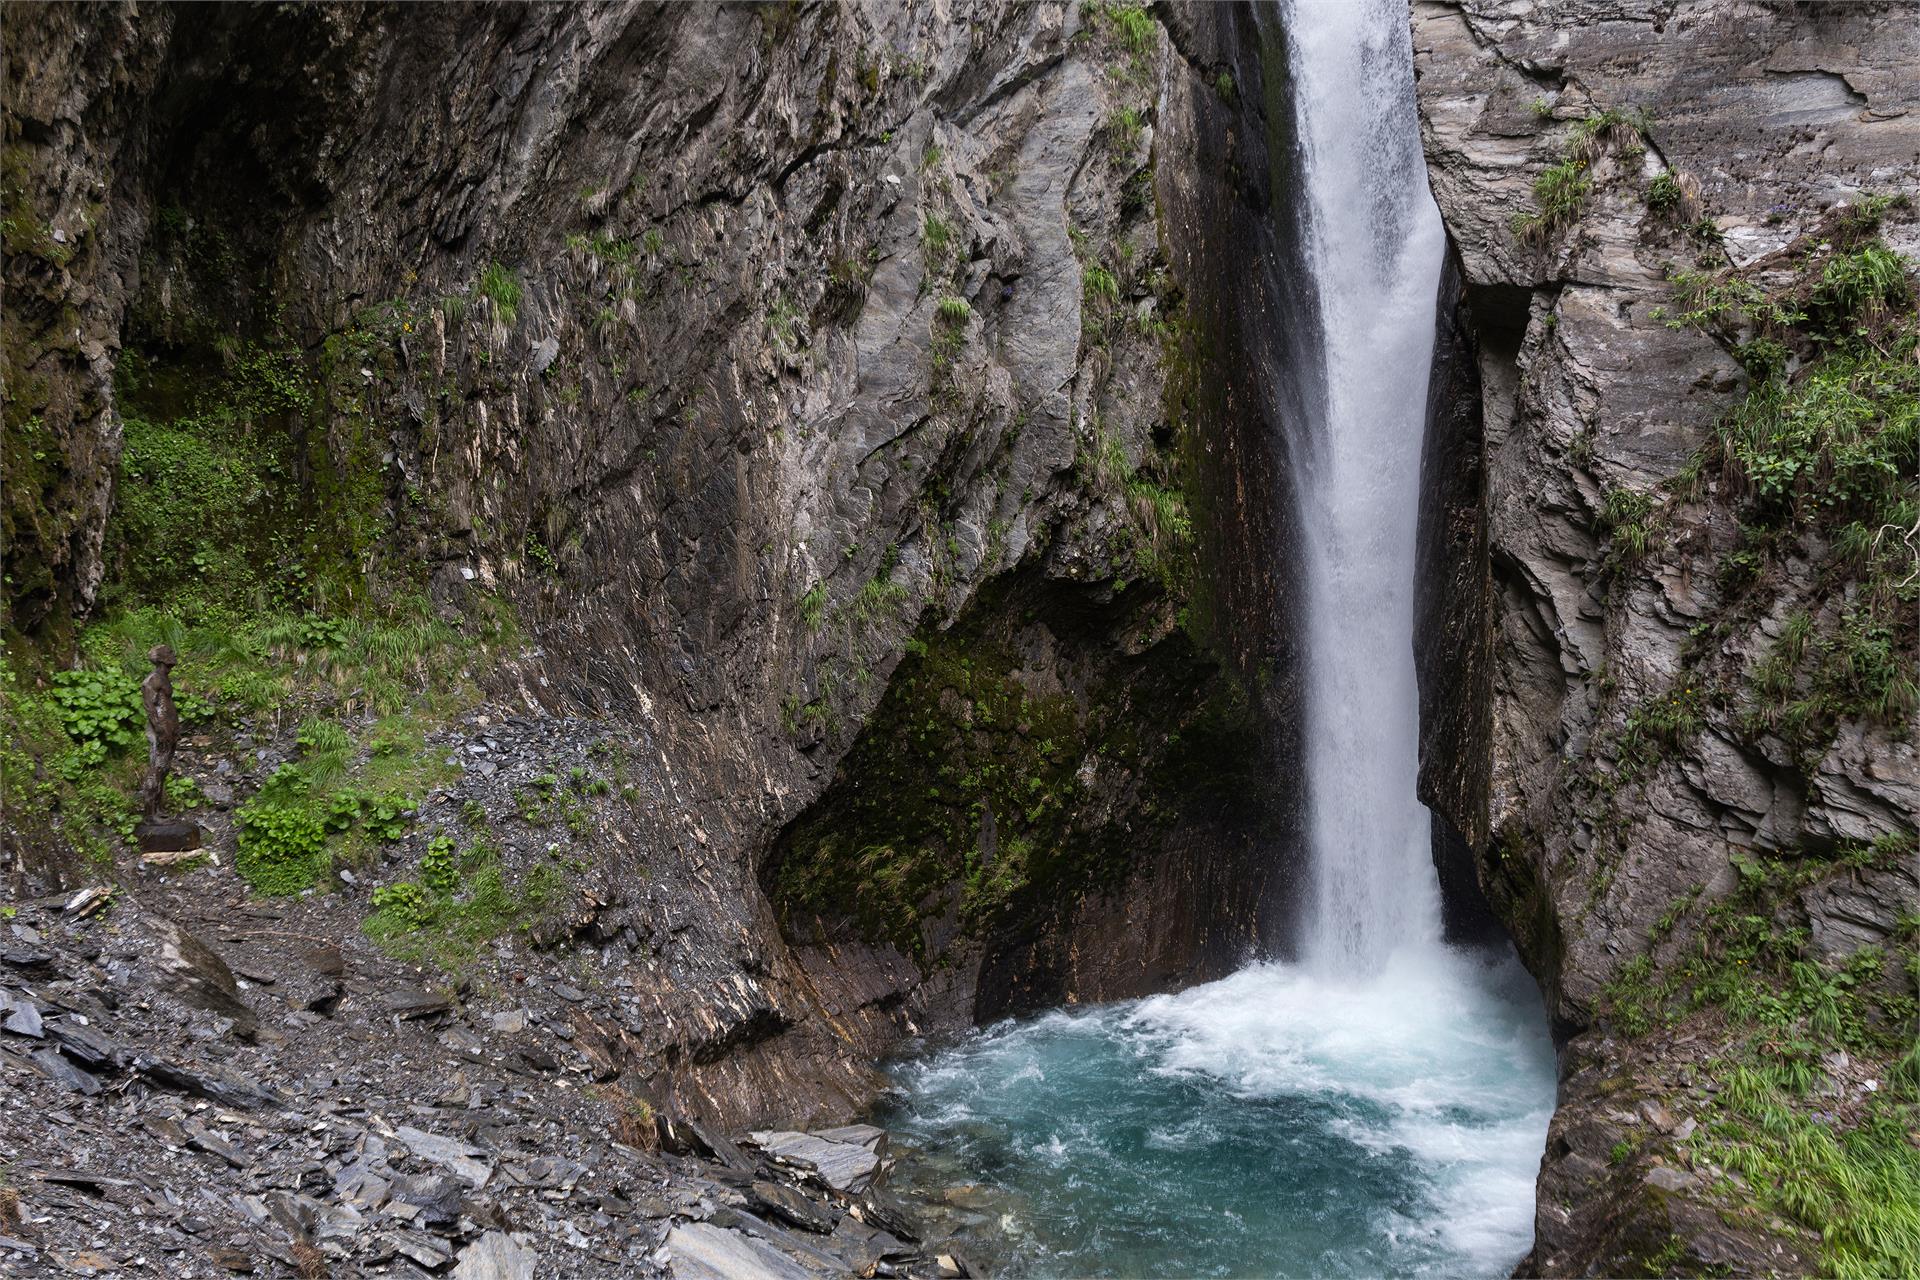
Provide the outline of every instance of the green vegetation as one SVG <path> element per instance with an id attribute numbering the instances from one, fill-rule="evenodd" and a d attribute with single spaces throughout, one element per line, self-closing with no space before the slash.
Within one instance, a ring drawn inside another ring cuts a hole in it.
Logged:
<path id="1" fill-rule="evenodd" d="M 1182 803 L 1234 805 L 1253 793 L 1237 781 L 1252 758 L 1247 703 L 1223 681 L 1196 697 L 1190 648 L 1175 638 L 1119 679 L 1149 681 L 1151 688 L 1092 686 L 1078 694 L 1038 682 L 1021 669 L 1019 638 L 978 620 L 1019 617 L 1004 599 L 977 606 L 949 627 L 927 626 L 909 643 L 879 705 L 843 762 L 827 795 L 782 836 L 763 875 L 789 937 L 848 931 L 928 960 L 924 921 L 956 912 L 962 929 L 977 936 L 1033 912 L 1049 910 L 1090 886 L 1118 883 L 1162 812 L 1150 806 L 1120 825 L 1106 809 L 1096 821 L 1083 822 L 1092 768 L 1124 770 L 1148 796 L 1177 796 Z M 861 593 L 876 609 L 893 608 L 903 593 L 882 568 Z M 1165 707 L 1171 723 L 1143 725 L 1140 707 Z M 796 727 L 815 712 L 795 702 L 787 712 Z"/>
<path id="2" fill-rule="evenodd" d="M 807 818 L 781 851 L 772 890 L 783 915 L 791 923 L 810 916 L 852 917 L 864 936 L 892 941 L 910 954 L 925 955 L 918 924 L 921 903 L 954 882 L 962 884 L 963 910 L 972 917 L 989 911 L 1024 881 L 1024 870 L 991 866 L 976 847 L 979 822 L 990 807 L 1005 846 L 1016 835 L 1043 846 L 1056 842 L 1078 784 L 1073 776 L 1084 747 L 1079 712 L 1070 697 L 1035 697 L 1013 676 L 1010 661 L 993 649 L 936 634 L 896 672 L 880 713 L 882 727 L 863 736 L 844 771 L 863 780 L 846 813 Z"/>
<path id="3" fill-rule="evenodd" d="M 523 287 L 518 275 L 498 261 L 489 263 L 483 270 L 477 285 L 478 291 L 493 302 L 496 314 L 502 324 L 510 328 L 516 323 L 519 305 L 523 295 Z"/>
<path id="4" fill-rule="evenodd" d="M 952 325 L 964 325 L 973 314 L 971 306 L 966 299 L 952 295 L 945 295 L 939 301 L 935 310 L 939 319 Z"/>
<path id="5" fill-rule="evenodd" d="M 952 223 L 937 214 L 927 214 L 923 222 L 922 243 L 928 259 L 930 271 L 934 269 L 934 264 L 943 256 L 953 240 L 954 232 Z"/>
<path id="6" fill-rule="evenodd" d="M 1141 58 L 1152 50 L 1157 36 L 1157 24 L 1141 0 L 1090 0 L 1082 9 L 1090 32 L 1098 32 L 1135 58 Z"/>
<path id="7" fill-rule="evenodd" d="M 110 752 L 135 748 L 142 742 L 146 720 L 138 681 L 122 670 L 81 670 L 57 671 L 52 677 L 54 702 L 57 707 L 61 727 L 75 745 L 70 764 L 80 769 L 95 768 L 105 763 Z"/>
<path id="8" fill-rule="evenodd" d="M 777 293 L 769 306 L 767 315 L 768 331 L 782 351 L 790 353 L 796 349 L 797 328 L 801 313 L 783 293 Z"/>
<path id="9" fill-rule="evenodd" d="M 822 581 L 814 584 L 801 598 L 799 604 L 801 615 L 809 630 L 818 630 L 823 623 L 828 593 L 826 583 Z"/>
<path id="10" fill-rule="evenodd" d="M 1532 243 L 1542 243 L 1553 234 L 1575 222 L 1587 196 L 1592 189 L 1592 181 L 1587 175 L 1589 166 L 1586 162 L 1570 159 L 1545 169 L 1535 180 L 1531 191 L 1538 207 L 1535 212 L 1520 216 L 1514 223 L 1515 232 Z"/>
<path id="11" fill-rule="evenodd" d="M 385 529 L 378 445 L 357 424 L 344 422 L 333 439 L 303 429 L 320 402 L 314 385 L 290 346 L 259 344 L 238 349 L 230 362 L 203 369 L 182 363 L 158 364 L 130 352 L 121 362 L 117 383 L 124 415 L 124 443 L 108 549 L 113 562 L 107 602 L 165 596 L 191 600 L 196 610 L 306 604 L 324 584 L 337 592 L 352 579 Z"/>
<path id="12" fill-rule="evenodd" d="M 1623 771 L 1631 775 L 1642 772 L 1662 759 L 1668 751 L 1682 746 L 1698 735 L 1704 725 L 1705 693 L 1690 684 L 1683 684 L 1661 695 L 1650 698 L 1634 707 L 1628 714 L 1618 743 Z"/>
<path id="13" fill-rule="evenodd" d="M 167 643 L 177 652 L 176 700 L 186 727 L 223 731 L 243 717 L 295 717 L 327 706 L 368 733 L 379 717 L 433 718 L 461 701 L 462 664 L 512 629 L 498 608 L 483 600 L 479 616 L 449 625 L 404 581 L 375 587 L 364 571 L 389 528 L 381 466 L 369 424 L 349 410 L 325 433 L 304 429 L 320 398 L 296 355 L 286 346 L 256 343 L 206 368 L 178 358 L 163 366 L 130 351 L 121 362 L 125 436 L 116 506 L 108 528 L 109 574 L 99 618 L 78 637 L 78 665 L 50 671 L 48 655 L 23 644 L 10 653 L 5 799 L 45 811 L 58 834 L 100 860 L 110 856 L 112 838 L 130 835 L 145 719 L 136 694 L 152 645 Z M 240 813 L 242 870 L 265 892 L 291 892 L 314 882 L 331 862 L 330 847 L 351 828 L 368 840 L 393 829 L 383 794 L 408 782 L 390 759 L 347 765 L 341 741 L 302 741 L 311 759 L 269 783 Z M 347 774 L 374 779 L 368 802 L 343 824 L 343 795 L 357 784 Z M 336 362 L 351 349 L 344 344 L 329 348 Z"/>
<path id="14" fill-rule="evenodd" d="M 441 832 L 429 839 L 420 866 L 420 880 L 401 881 L 375 889 L 372 896 L 373 912 L 362 924 L 367 935 L 390 953 L 414 961 L 431 961 L 451 970 L 470 958 L 487 942 L 515 930 L 525 931 L 558 900 L 565 880 L 558 866 L 542 861 L 517 881 L 510 881 L 494 846 L 481 839 L 461 853 L 452 836 Z"/>
<path id="15" fill-rule="evenodd" d="M 1180 586 L 1193 550 L 1193 523 L 1182 482 L 1183 470 L 1179 459 L 1166 449 L 1148 448 L 1137 468 L 1130 465 L 1120 440 L 1097 421 L 1093 424 L 1092 439 L 1077 462 L 1096 490 L 1122 498 L 1131 521 L 1119 533 L 1124 543 L 1115 550 L 1129 553 L 1141 570 L 1172 591 Z"/>
<path id="16" fill-rule="evenodd" d="M 1684 203 L 1685 193 L 1676 176 L 1671 172 L 1664 172 L 1655 176 L 1646 187 L 1643 198 L 1648 209 L 1661 214 L 1674 213 Z"/>
<path id="17" fill-rule="evenodd" d="M 1782 375 L 1762 378 L 1721 427 L 1716 442 L 1735 495 L 1748 498 L 1748 517 L 1762 524 L 1781 526 L 1860 524 L 1868 527 L 1900 522 L 1914 496 L 1912 462 L 1920 445 L 1920 366 L 1865 348 L 1833 352 L 1791 382 Z"/>
<path id="18" fill-rule="evenodd" d="M 1645 954 L 1624 965 L 1606 993 L 1605 1010 L 1617 1029 L 1630 1037 L 1684 1024 L 1695 1039 L 1715 1047 L 1706 1074 L 1719 1088 L 1700 1098 L 1700 1126 L 1682 1149 L 1692 1166 L 1728 1192 L 1733 1213 L 1751 1213 L 1750 1204 L 1798 1223 L 1818 1238 L 1823 1273 L 1849 1278 L 1912 1274 L 1920 1267 L 1920 1169 L 1908 1133 L 1920 1119 L 1920 1048 L 1913 1035 L 1920 964 L 1920 916 L 1910 912 L 1897 925 L 1892 951 L 1867 946 L 1834 963 L 1817 959 L 1808 930 L 1781 922 L 1779 903 L 1866 872 L 1884 873 L 1915 856 L 1914 838 L 1908 835 L 1839 847 L 1823 857 L 1806 851 L 1773 859 L 1736 859 L 1739 888 L 1701 913 L 1689 945 L 1662 968 Z M 1694 912 L 1692 897 L 1676 906 L 1676 918 Z M 1839 1065 L 1835 1050 L 1844 1050 L 1854 1066 Z M 1865 1078 L 1879 1081 L 1877 1091 L 1860 1087 Z"/>
<path id="19" fill-rule="evenodd" d="M 1110 303 L 1118 299 L 1119 293 L 1118 281 L 1112 272 L 1101 265 L 1087 266 L 1083 272 L 1083 285 L 1087 295 Z"/>
<path id="20" fill-rule="evenodd" d="M 28 651 L 18 649 L 7 671 L 7 746 L 0 764 L 7 803 L 48 812 L 65 838 L 102 860 L 110 855 L 112 838 L 131 836 L 133 802 L 145 756 L 136 681 L 148 670 L 145 654 L 153 644 L 168 643 L 181 658 L 173 678 L 184 725 L 221 737 L 240 721 L 308 716 L 299 734 L 300 760 L 282 767 L 236 815 L 241 827 L 240 869 L 261 893 L 291 893 L 316 882 L 336 860 L 356 861 L 403 832 L 407 798 L 442 780 L 445 767 L 424 751 L 423 732 L 479 696 L 463 672 L 479 656 L 513 639 L 513 626 L 504 613 L 483 611 L 457 627 L 440 621 L 423 598 L 405 597 L 341 618 L 276 611 L 248 619 L 208 608 L 193 622 L 170 610 L 147 607 L 112 614 L 82 632 L 80 669 L 48 673 Z"/>
<path id="21" fill-rule="evenodd" d="M 1722 563 L 1719 578 L 1736 603 L 1767 591 L 1769 562 L 1788 553 L 1809 555 L 1819 568 L 1814 596 L 1791 616 L 1785 635 L 1746 673 L 1749 702 L 1742 721 L 1750 733 L 1777 732 L 1814 760 L 1844 718 L 1865 718 L 1899 726 L 1920 702 L 1914 653 L 1920 646 L 1920 547 L 1914 542 L 1920 519 L 1920 377 L 1912 268 L 1874 235 L 1884 215 L 1908 207 L 1899 200 L 1878 199 L 1838 214 L 1788 250 L 1796 270 L 1786 286 L 1766 287 L 1738 272 L 1679 274 L 1675 280 L 1679 311 L 1668 323 L 1699 328 L 1724 342 L 1751 374 L 1749 392 L 1722 421 L 1701 460 L 1701 470 L 1716 475 L 1740 522 L 1740 546 Z"/>
<path id="22" fill-rule="evenodd" d="M 1537 209 L 1514 217 L 1512 231 L 1529 245 L 1544 246 L 1551 237 L 1575 223 L 1594 185 L 1593 170 L 1598 160 L 1610 150 L 1626 159 L 1638 155 L 1645 149 L 1641 139 L 1648 124 L 1644 117 L 1611 110 L 1590 113 L 1572 125 L 1559 162 L 1543 170 L 1531 187 Z"/>
<path id="23" fill-rule="evenodd" d="M 1601 529 L 1610 535 L 1609 568 L 1617 570 L 1639 564 L 1656 544 L 1662 525 L 1662 515 L 1656 496 L 1650 493 L 1622 488 L 1613 488 L 1606 492 L 1599 520 Z"/>

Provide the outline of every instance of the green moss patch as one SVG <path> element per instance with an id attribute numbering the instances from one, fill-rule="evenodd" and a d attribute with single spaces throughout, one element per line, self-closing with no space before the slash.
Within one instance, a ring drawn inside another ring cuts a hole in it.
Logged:
<path id="1" fill-rule="evenodd" d="M 1180 811 L 1234 804 L 1257 792 L 1245 776 L 1260 756 L 1247 698 L 1177 631 L 1133 659 L 1090 663 L 1074 656 L 1078 645 L 1110 645 L 1096 629 L 1102 614 L 1073 612 L 1042 619 L 1022 608 L 1017 589 L 995 588 L 948 632 L 926 631 L 914 641 L 824 798 L 782 834 L 763 876 L 789 936 L 846 935 L 893 944 L 924 962 L 930 960 L 929 926 L 951 916 L 963 936 L 982 937 L 1062 909 L 1088 890 L 1117 886 Z M 1031 667 L 1021 654 L 1050 654 Z M 1100 678 L 1080 683 L 1083 666 Z"/>

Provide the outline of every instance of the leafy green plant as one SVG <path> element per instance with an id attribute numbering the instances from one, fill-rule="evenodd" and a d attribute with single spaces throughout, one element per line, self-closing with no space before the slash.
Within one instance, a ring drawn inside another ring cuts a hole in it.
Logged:
<path id="1" fill-rule="evenodd" d="M 373 892 L 371 899 L 376 914 L 367 921 L 368 932 L 376 934 L 410 932 L 425 928 L 433 922 L 437 914 L 434 902 L 426 889 L 416 882 L 402 881 L 391 885 L 378 887 Z"/>
<path id="2" fill-rule="evenodd" d="M 257 798 L 236 812 L 239 835 L 236 869 L 255 892 L 265 896 L 288 896 L 310 887 L 324 875 L 331 863 L 325 849 L 326 831 L 319 816 L 310 805 Z"/>
<path id="3" fill-rule="evenodd" d="M 384 793 L 360 799 L 361 820 L 365 829 L 374 839 L 389 843 L 399 840 L 404 836 L 412 817 L 412 803 L 406 796 L 393 793 Z"/>
<path id="4" fill-rule="evenodd" d="M 795 346 L 800 311 L 782 294 L 776 294 L 769 306 L 767 319 L 769 332 L 783 350 L 791 352 Z"/>
<path id="5" fill-rule="evenodd" d="M 1600 515 L 1600 526 L 1610 535 L 1612 546 L 1609 556 L 1609 564 L 1616 568 L 1631 566 L 1644 559 L 1659 537 L 1662 521 L 1658 500 L 1653 493 L 1618 487 L 1606 491 Z"/>
<path id="6" fill-rule="evenodd" d="M 952 223 L 938 215 L 930 213 L 924 218 L 922 232 L 922 243 L 930 258 L 935 258 L 944 253 L 953 240 L 954 232 Z"/>
<path id="7" fill-rule="evenodd" d="M 1624 765 L 1631 772 L 1656 764 L 1668 750 L 1680 747 L 1698 735 L 1704 726 L 1705 699 L 1703 690 L 1690 683 L 1683 683 L 1663 694 L 1649 698 L 1635 706 L 1627 715 L 1620 738 L 1620 749 Z"/>
<path id="8" fill-rule="evenodd" d="M 509 883 L 496 849 L 484 842 L 477 842 L 456 867 L 451 853 L 436 854 L 431 844 L 421 872 L 428 882 L 402 881 L 373 891 L 373 911 L 362 924 L 363 932 L 391 953 L 413 960 L 430 960 L 452 970 L 473 955 L 480 946 L 518 927 L 524 930 L 557 900 L 565 883 L 558 869 L 545 862 L 529 870 L 516 885 Z"/>
<path id="9" fill-rule="evenodd" d="M 1791 385 L 1774 379 L 1758 384 L 1730 415 L 1717 434 L 1731 484 L 1752 499 L 1760 519 L 1771 522 L 1793 521 L 1827 513 L 1875 520 L 1913 491 L 1910 463 L 1920 445 L 1920 367 L 1867 352 L 1834 355 Z"/>
<path id="10" fill-rule="evenodd" d="M 1670 213 L 1679 209 L 1686 195 L 1676 176 L 1671 172 L 1664 172 L 1655 176 L 1646 187 L 1643 198 L 1648 209 L 1658 213 Z"/>
<path id="11" fill-rule="evenodd" d="M 498 261 L 492 261 L 483 269 L 478 285 L 479 292 L 493 302 L 497 315 L 501 322 L 510 328 L 515 324 L 519 305 L 523 296 L 523 285 L 516 274 Z"/>
<path id="12" fill-rule="evenodd" d="M 1157 24 L 1142 3 L 1130 2 L 1109 4 L 1101 11 L 1115 36 L 1127 49 L 1136 55 L 1144 54 L 1152 49 L 1157 33 Z"/>
<path id="13" fill-rule="evenodd" d="M 449 896 L 458 888 L 460 876 L 456 858 L 456 847 L 452 838 L 444 834 L 435 834 L 429 841 L 421 863 L 421 875 L 424 882 L 436 895 Z"/>
<path id="14" fill-rule="evenodd" d="M 1511 228 L 1522 241 L 1543 247 L 1552 236 L 1575 223 L 1593 186 L 1592 168 L 1608 148 L 1624 155 L 1636 154 L 1644 149 L 1640 139 L 1647 124 L 1643 117 L 1612 109 L 1590 113 L 1572 125 L 1559 162 L 1543 170 L 1531 186 L 1536 209 L 1513 217 Z"/>
<path id="15" fill-rule="evenodd" d="M 189 775 L 175 773 L 167 777 L 165 784 L 166 802 L 175 810 L 184 811 L 198 808 L 204 801 L 204 797 L 196 780 Z"/>
<path id="16" fill-rule="evenodd" d="M 1587 175 L 1588 163 L 1570 158 L 1546 169 L 1534 180 L 1532 192 L 1537 207 L 1533 212 L 1516 216 L 1511 227 L 1523 240 L 1536 245 L 1544 244 L 1553 234 L 1576 221 L 1587 196 L 1592 191 L 1592 181 Z"/>
<path id="17" fill-rule="evenodd" d="M 1123 156 L 1131 153 L 1138 144 L 1144 128 L 1144 116 L 1138 109 L 1125 105 L 1114 110 L 1106 121 L 1106 133 L 1113 151 Z"/>
<path id="18" fill-rule="evenodd" d="M 1110 302 L 1117 300 L 1119 293 L 1118 281 L 1112 272 L 1101 266 L 1086 267 L 1083 272 L 1083 284 L 1087 295 Z"/>
<path id="19" fill-rule="evenodd" d="M 963 325 L 972 316 L 972 308 L 965 298 L 947 294 L 939 300 L 936 310 L 939 319 L 951 325 Z"/>
<path id="20" fill-rule="evenodd" d="M 558 561 L 551 550 L 536 536 L 529 533 L 524 544 L 525 553 L 529 561 L 541 571 L 549 575 L 557 575 L 559 571 Z"/>
<path id="21" fill-rule="evenodd" d="M 90 767 L 104 762 L 110 752 L 135 748 L 142 742 L 145 719 L 138 683 L 120 670 L 64 670 L 52 676 L 53 696 L 62 729 L 81 748 L 80 761 Z"/>

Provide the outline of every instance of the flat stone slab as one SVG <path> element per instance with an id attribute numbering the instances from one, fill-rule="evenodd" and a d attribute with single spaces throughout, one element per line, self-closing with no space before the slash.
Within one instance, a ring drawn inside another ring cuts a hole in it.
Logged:
<path id="1" fill-rule="evenodd" d="M 742 1233 L 695 1221 L 672 1229 L 668 1235 L 669 1271 L 678 1280 L 814 1280 L 815 1274 L 773 1248 Z"/>
<path id="2" fill-rule="evenodd" d="M 769 1155 L 786 1162 L 810 1167 L 829 1186 L 836 1190 L 857 1192 L 869 1184 L 880 1163 L 880 1157 L 866 1147 L 852 1143 L 835 1141 L 812 1134 L 793 1131 L 755 1131 L 749 1135 L 753 1142 Z"/>
<path id="3" fill-rule="evenodd" d="M 878 1154 L 883 1154 L 888 1135 L 886 1129 L 864 1123 L 816 1131 L 812 1131 L 814 1136 L 835 1142 L 847 1143 L 864 1147 Z"/>
<path id="4" fill-rule="evenodd" d="M 489 1231 L 460 1253 L 458 1262 L 451 1274 L 454 1280 L 534 1280 L 535 1252 L 517 1242 L 505 1232 Z"/>
<path id="5" fill-rule="evenodd" d="M 466 1143 L 406 1126 L 397 1126 L 394 1135 L 417 1156 L 444 1168 L 476 1188 L 484 1188 L 492 1175 L 492 1166 L 479 1158 L 486 1154 L 483 1150 Z"/>

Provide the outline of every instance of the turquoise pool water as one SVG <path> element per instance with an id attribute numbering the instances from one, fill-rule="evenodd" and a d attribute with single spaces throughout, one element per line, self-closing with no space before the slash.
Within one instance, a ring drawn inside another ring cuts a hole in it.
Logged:
<path id="1" fill-rule="evenodd" d="M 908 1150 L 895 1177 L 937 1204 L 977 1267 L 1033 1276 L 1483 1276 L 1507 1273 L 1531 1243 L 1534 1180 L 1554 1099 L 1554 1060 L 1537 994 L 1516 963 L 1421 948 L 1363 983 L 1344 983 L 1286 965 L 1262 965 L 1185 993 L 1005 1023 L 891 1069 L 897 1092 L 884 1119 Z"/>

